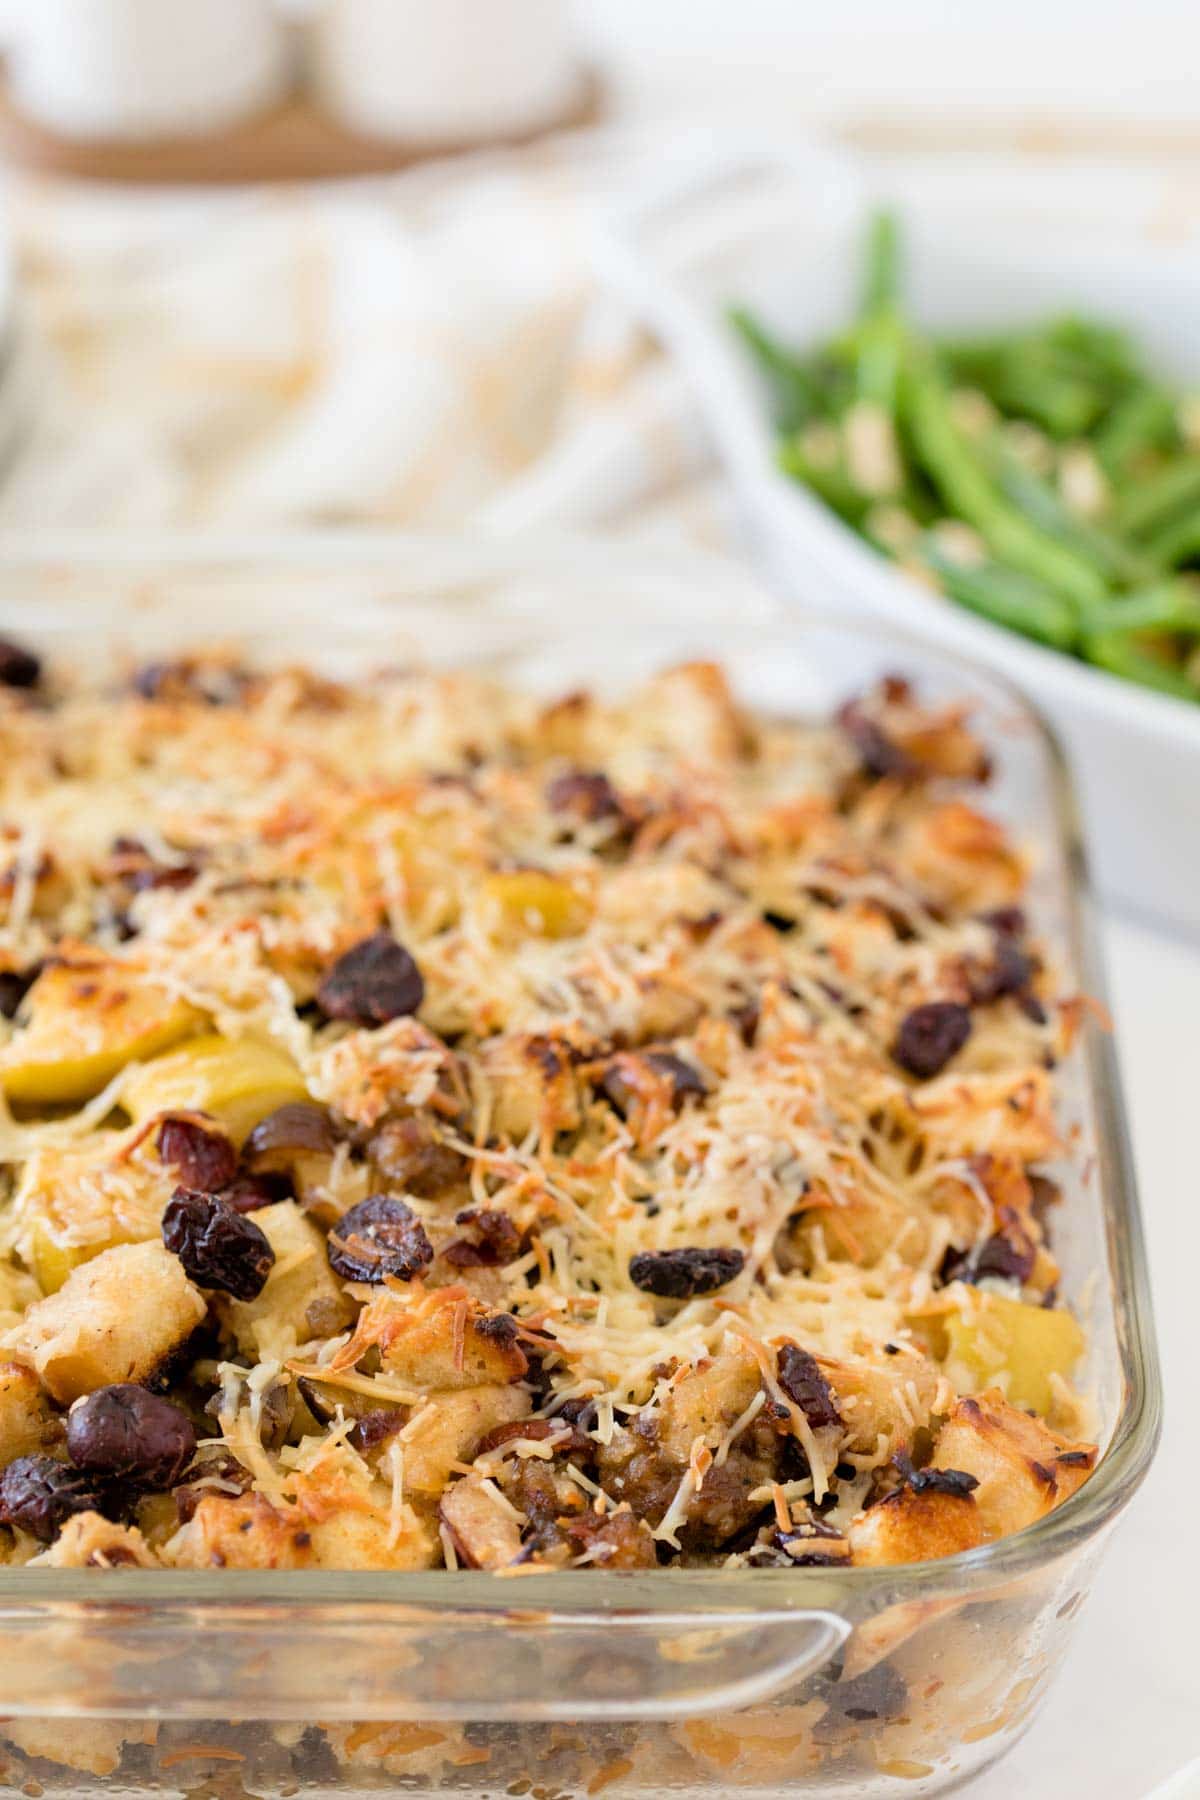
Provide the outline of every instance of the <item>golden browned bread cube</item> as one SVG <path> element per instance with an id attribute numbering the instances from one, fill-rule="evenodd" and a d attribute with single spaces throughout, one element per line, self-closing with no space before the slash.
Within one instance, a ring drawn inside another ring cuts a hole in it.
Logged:
<path id="1" fill-rule="evenodd" d="M 485 1045 L 478 1062 L 482 1103 L 489 1105 L 491 1130 L 518 1141 L 534 1130 L 551 1139 L 557 1132 L 578 1128 L 581 1116 L 581 1090 L 576 1067 L 577 1047 L 567 1034 L 520 1035 L 499 1037 Z"/>
<path id="2" fill-rule="evenodd" d="M 847 1530 L 855 1565 L 877 1565 L 913 1562 L 945 1556 L 976 1547 L 985 1540 L 983 1521 L 973 1496 L 903 1486 L 853 1519 Z"/>
<path id="3" fill-rule="evenodd" d="M 459 1561 L 470 1568 L 491 1570 L 513 1563 L 521 1548 L 520 1522 L 511 1506 L 496 1489 L 481 1476 L 473 1473 L 447 1487 L 438 1509 L 439 1519 L 449 1535 Z"/>
<path id="4" fill-rule="evenodd" d="M 432 1525 L 407 1504 L 392 1510 L 385 1493 L 376 1493 L 370 1509 L 351 1502 L 312 1525 L 311 1530 L 315 1567 L 329 1569 L 386 1569 L 411 1571 L 432 1568 L 440 1559 L 440 1544 Z"/>
<path id="5" fill-rule="evenodd" d="M 756 1396 L 762 1377 L 756 1358 L 741 1349 L 730 1349 L 685 1376 L 672 1390 L 659 1411 L 658 1438 L 664 1452 L 685 1468 L 694 1443 L 698 1438 L 713 1448 Z"/>
<path id="6" fill-rule="evenodd" d="M 695 661 L 666 670 L 648 683 L 639 700 L 646 716 L 641 726 L 651 737 L 682 756 L 703 761 L 733 761 L 753 748 L 753 735 L 750 722 L 738 708 L 723 669 L 713 662 Z"/>
<path id="7" fill-rule="evenodd" d="M 296 1508 L 277 1508 L 263 1494 L 251 1493 L 235 1496 L 213 1493 L 202 1497 L 191 1520 L 166 1545 L 161 1554 L 168 1565 L 181 1568 L 292 1569 L 313 1566 L 315 1559 L 309 1518 Z"/>
<path id="8" fill-rule="evenodd" d="M 434 1401 L 415 1409 L 403 1432 L 405 1488 L 419 1494 L 440 1494 L 455 1464 L 472 1462 L 481 1439 L 490 1432 L 527 1416 L 531 1403 L 526 1389 L 519 1385 L 498 1386 L 494 1385 L 467 1388 L 438 1395 Z"/>
<path id="9" fill-rule="evenodd" d="M 1008 1404 L 997 1389 L 977 1396 L 961 1398 L 938 1434 L 932 1461 L 935 1468 L 959 1470 L 974 1476 L 980 1484 L 973 1495 L 988 1538 L 1005 1536 L 1028 1525 L 1061 1503 L 1084 1482 L 1096 1462 L 1095 1446 L 1071 1442 L 1040 1421 Z"/>
<path id="10" fill-rule="evenodd" d="M 61 1424 L 49 1405 L 45 1393 L 33 1371 L 21 1362 L 0 1361 L 0 1466 L 20 1457 L 41 1452 L 61 1433 Z"/>
<path id="11" fill-rule="evenodd" d="M 49 1548 L 34 1560 L 38 1565 L 71 1568 L 157 1567 L 158 1560 L 138 1529 L 123 1527 L 94 1512 L 84 1512 L 69 1518 L 63 1526 L 57 1539 Z"/>
<path id="12" fill-rule="evenodd" d="M 52 1397 L 64 1405 L 102 1385 L 148 1379 L 206 1315 L 205 1299 L 187 1278 L 178 1260 L 158 1241 L 115 1246 L 74 1271 L 59 1291 L 32 1306 L 23 1323 L 7 1335 L 7 1346 L 32 1365 Z"/>
<path id="13" fill-rule="evenodd" d="M 432 1567 L 439 1551 L 435 1531 L 408 1505 L 393 1506 L 389 1489 L 379 1482 L 367 1484 L 335 1474 L 323 1481 L 298 1479 L 296 1497 L 273 1503 L 259 1493 L 232 1496 L 209 1494 L 201 1500 L 191 1521 L 180 1530 L 163 1551 L 163 1561 L 180 1568 L 371 1568 L 416 1569 Z"/>
<path id="14" fill-rule="evenodd" d="M 846 1430 L 846 1447 L 859 1452 L 874 1452 L 880 1437 L 892 1445 L 909 1443 L 916 1431 L 927 1425 L 938 1384 L 937 1371 L 925 1357 L 904 1347 L 898 1355 L 840 1361 L 818 1356 L 819 1369 L 833 1390 Z"/>
<path id="15" fill-rule="evenodd" d="M 450 1288 L 411 1297 L 387 1293 L 369 1303 L 360 1317 L 357 1335 L 378 1345 L 384 1369 L 391 1377 L 419 1392 L 438 1392 L 519 1381 L 529 1364 L 519 1345 L 517 1329 L 509 1315 L 490 1313 L 466 1293 Z"/>

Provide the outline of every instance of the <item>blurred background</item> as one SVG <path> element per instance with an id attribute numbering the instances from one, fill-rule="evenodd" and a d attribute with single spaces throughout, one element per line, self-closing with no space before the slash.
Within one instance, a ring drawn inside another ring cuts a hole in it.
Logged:
<path id="1" fill-rule="evenodd" d="M 12 251 L 0 300 L 10 327 L 0 386 L 0 527 L 331 522 L 629 523 L 700 472 L 693 416 L 638 334 L 595 293 L 587 238 L 597 215 L 641 176 L 669 165 L 687 133 L 821 133 L 871 166 L 872 179 L 966 204 L 1011 176 L 1043 173 L 1071 216 L 1088 213 L 1100 235 L 1116 226 L 1186 232 L 1200 219 L 1197 15 L 1188 4 L 962 6 L 918 0 L 903 9 L 872 0 L 826 15 L 779 0 L 716 1 L 560 0 L 460 0 L 436 9 L 408 0 L 331 0 L 282 6 L 255 0 L 6 0 L 0 30 L 7 59 L 0 109 Z M 330 185 L 277 178 L 387 170 L 408 163 L 400 177 Z M 624 449 L 631 423 L 654 467 L 631 466 Z M 450 144 L 476 153 L 454 164 L 412 155 Z M 489 152 L 498 137 L 534 139 L 524 154 Z M 1014 205 L 1028 208 L 1039 187 L 1025 179 Z"/>

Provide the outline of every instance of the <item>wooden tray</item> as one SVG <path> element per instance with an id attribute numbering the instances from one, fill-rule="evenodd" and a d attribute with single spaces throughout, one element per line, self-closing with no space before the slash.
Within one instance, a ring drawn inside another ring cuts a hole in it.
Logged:
<path id="1" fill-rule="evenodd" d="M 29 119 L 16 104 L 0 66 L 0 154 L 19 164 L 50 173 L 127 184 L 225 184 L 330 179 L 396 172 L 420 162 L 495 146 L 520 146 L 554 132 L 594 124 L 604 115 L 604 87 L 597 70 L 585 69 L 578 95 L 559 116 L 532 129 L 499 134 L 483 143 L 457 141 L 406 143 L 355 135 L 324 111 L 313 96 L 302 90 L 280 104 L 241 125 L 209 135 L 133 143 L 108 140 L 78 141 L 64 138 Z"/>

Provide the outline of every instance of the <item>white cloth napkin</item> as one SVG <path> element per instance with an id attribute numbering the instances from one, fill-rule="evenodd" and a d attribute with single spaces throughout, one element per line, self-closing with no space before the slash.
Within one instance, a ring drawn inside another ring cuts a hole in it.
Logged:
<path id="1" fill-rule="evenodd" d="M 447 525 L 610 524 L 678 487 L 705 464 L 701 435 L 680 383 L 614 306 L 593 293 L 586 240 L 593 209 L 636 164 L 637 133 L 587 133 L 522 154 L 479 158 L 386 181 L 287 190 L 146 194 L 42 182 L 17 184 L 13 213 L 25 307 L 44 370 L 37 428 L 0 495 L 0 526 L 84 527 L 122 524 L 254 527 L 342 522 Z"/>

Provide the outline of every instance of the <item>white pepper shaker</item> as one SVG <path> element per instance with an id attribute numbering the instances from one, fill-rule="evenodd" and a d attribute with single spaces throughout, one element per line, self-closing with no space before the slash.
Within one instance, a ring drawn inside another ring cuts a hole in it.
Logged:
<path id="1" fill-rule="evenodd" d="M 20 10 L 15 22 L 11 50 L 12 90 L 20 108 L 43 127 L 74 140 L 142 141 L 217 131 L 261 110 L 281 95 L 289 74 L 285 27 L 271 0 L 38 0 Z"/>
<path id="2" fill-rule="evenodd" d="M 318 20 L 318 82 L 327 107 L 349 128 L 367 136 L 422 144 L 472 143 L 551 125 L 564 116 L 581 94 L 583 75 L 565 0 L 330 0 Z"/>

